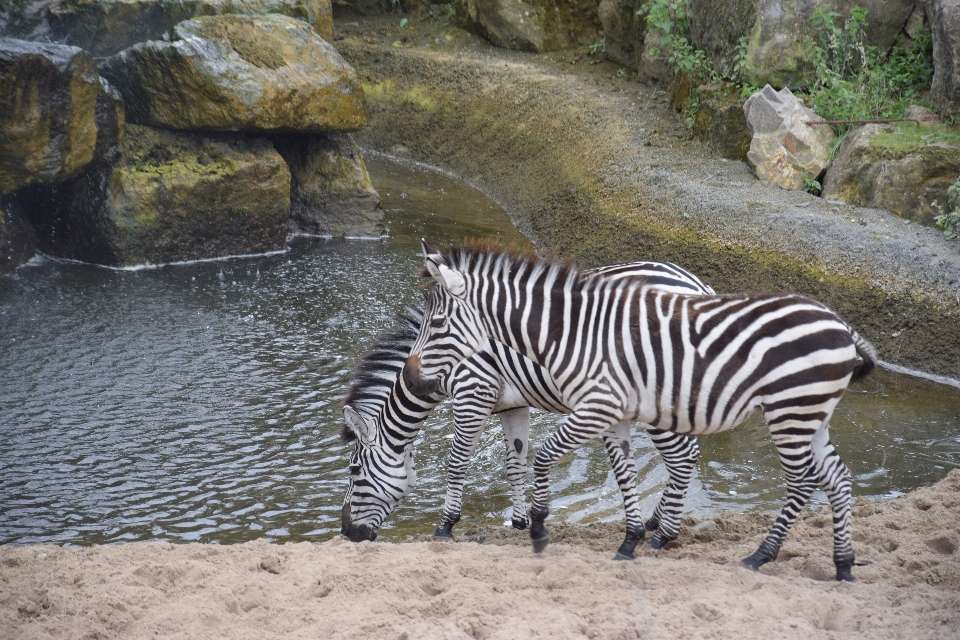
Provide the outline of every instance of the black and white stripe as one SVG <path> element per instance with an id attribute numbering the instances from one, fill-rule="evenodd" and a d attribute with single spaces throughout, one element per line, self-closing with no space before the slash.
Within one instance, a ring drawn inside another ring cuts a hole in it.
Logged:
<path id="1" fill-rule="evenodd" d="M 548 513 L 549 472 L 558 459 L 615 424 L 634 418 L 662 430 L 695 436 L 731 429 L 759 410 L 765 416 L 787 478 L 788 499 L 765 542 L 744 562 L 755 568 L 776 558 L 787 532 L 814 489 L 823 485 L 834 511 L 834 557 L 838 579 L 852 579 L 853 552 L 850 541 L 850 475 L 829 441 L 829 418 L 849 382 L 870 373 L 876 360 L 875 351 L 848 324 L 819 302 L 794 294 L 696 296 L 659 290 L 641 278 L 615 278 L 578 272 L 575 268 L 478 246 L 439 253 L 424 243 L 427 270 L 438 284 L 431 290 L 420 335 L 403 372 L 411 389 L 426 389 L 494 338 L 541 365 L 550 373 L 565 405 L 573 409 L 568 421 L 549 437 L 536 455 L 531 533 L 536 551 L 545 547 L 549 538 L 543 523 Z M 617 555 L 630 558 L 643 533 L 639 512 L 627 503 L 627 536 Z M 865 361 L 859 370 L 855 364 L 858 353 Z"/>
<path id="2" fill-rule="evenodd" d="M 500 417 L 506 448 L 506 472 L 512 488 L 514 527 L 523 528 L 527 525 L 524 481 L 527 469 L 530 407 L 561 414 L 571 413 L 545 369 L 499 342 L 489 341 L 486 348 L 456 364 L 435 388 L 416 395 L 399 375 L 423 318 L 418 310 L 410 308 L 399 326 L 379 339 L 375 347 L 363 358 L 345 401 L 343 436 L 358 440 L 350 462 L 350 479 L 342 513 L 344 533 L 353 539 L 373 539 L 379 527 L 413 485 L 412 444 L 424 419 L 444 396 L 453 398 L 456 426 L 448 466 L 448 487 L 443 513 L 436 535 L 447 537 L 460 517 L 466 468 L 476 449 L 487 418 L 494 412 Z M 663 457 L 670 480 L 652 518 L 645 525 L 656 532 L 650 542 L 658 548 L 678 535 L 683 503 L 699 453 L 696 439 L 648 427 L 652 441 Z M 641 262 L 603 267 L 592 271 L 612 278 L 643 277 L 664 291 L 713 293 L 709 287 L 693 275 L 670 263 Z M 601 434 L 625 501 L 636 502 L 636 470 L 630 446 L 630 431 L 627 423 L 618 423 Z"/>

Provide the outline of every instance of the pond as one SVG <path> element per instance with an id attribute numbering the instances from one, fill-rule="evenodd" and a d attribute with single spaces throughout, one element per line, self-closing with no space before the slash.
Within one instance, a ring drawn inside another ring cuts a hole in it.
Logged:
<path id="1" fill-rule="evenodd" d="M 0 280 L 0 498 L 0 544 L 49 543 L 81 545 L 151 539 L 231 543 L 260 538 L 276 541 L 323 540 L 338 534 L 349 447 L 339 441 L 341 402 L 357 359 L 406 303 L 418 303 L 419 238 L 443 247 L 466 237 L 491 236 L 526 244 L 497 203 L 448 175 L 371 155 L 367 166 L 384 202 L 390 238 L 378 240 L 297 239 L 285 254 L 137 270 L 119 270 L 41 259 Z M 960 464 L 960 389 L 882 370 L 849 390 L 832 421 L 832 440 L 855 476 L 854 493 L 872 498 L 891 496 L 937 481 Z M 778 509 L 785 492 L 774 448 L 761 424 L 701 439 L 703 457 L 689 497 L 687 513 L 700 517 L 727 510 Z M 393 541 L 434 530 L 443 502 L 446 457 L 452 432 L 452 412 L 447 402 L 434 413 L 417 443 L 418 488 L 383 525 L 382 536 Z M 564 461 L 553 474 L 553 518 L 582 522 L 622 518 L 622 504 L 602 447 L 591 444 Z M 510 507 L 499 427 L 493 419 L 469 472 L 461 531 L 471 524 L 502 523 Z M 651 512 L 667 475 L 642 428 L 634 436 L 645 516 Z M 534 411 L 532 438 L 535 447 L 555 428 L 557 417 Z"/>

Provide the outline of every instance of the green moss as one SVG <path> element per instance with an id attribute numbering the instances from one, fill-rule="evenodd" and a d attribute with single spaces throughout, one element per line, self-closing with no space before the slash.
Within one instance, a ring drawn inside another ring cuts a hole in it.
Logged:
<path id="1" fill-rule="evenodd" d="M 912 123 L 905 123 L 897 126 L 895 130 L 891 132 L 881 131 L 870 137 L 869 141 L 870 147 L 881 151 L 886 155 L 891 155 L 901 157 L 917 151 L 921 148 L 934 144 L 943 143 L 960 148 L 960 131 L 948 129 L 941 126 L 931 126 L 921 125 L 917 126 Z"/>
<path id="2" fill-rule="evenodd" d="M 391 104 L 397 106 L 413 107 L 421 111 L 430 112 L 435 112 L 438 108 L 437 100 L 431 96 L 428 89 L 421 85 L 415 84 L 407 88 L 399 88 L 391 78 L 378 83 L 363 82 L 363 88 L 368 102 L 374 103 L 378 102 Z"/>

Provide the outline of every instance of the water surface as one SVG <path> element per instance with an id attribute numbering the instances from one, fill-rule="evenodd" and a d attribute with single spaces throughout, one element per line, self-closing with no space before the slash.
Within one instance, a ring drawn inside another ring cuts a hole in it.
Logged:
<path id="1" fill-rule="evenodd" d="M 0 280 L 0 467 L 0 543 L 88 544 L 151 539 L 232 543 L 263 537 L 275 541 L 326 539 L 337 534 L 349 447 L 338 440 L 340 404 L 357 358 L 406 302 L 418 303 L 419 237 L 444 247 L 465 237 L 496 235 L 504 240 L 525 243 L 501 208 L 480 193 L 442 174 L 397 165 L 374 155 L 367 164 L 384 201 L 390 237 L 379 241 L 300 239 L 283 255 L 122 272 L 83 264 L 39 261 Z M 855 476 L 854 493 L 873 498 L 894 495 L 934 482 L 960 464 L 960 390 L 883 371 L 847 392 L 833 421 L 833 441 Z M 778 509 L 785 494 L 774 450 L 762 425 L 700 439 L 704 457 L 690 496 L 688 512 L 702 517 L 722 510 Z M 384 526 L 388 540 L 433 531 L 442 505 L 453 411 L 445 403 L 431 418 L 417 445 L 418 488 Z M 554 517 L 580 521 L 622 518 L 621 502 L 601 446 L 591 444 L 565 460 L 554 474 Z M 473 523 L 499 523 L 506 519 L 511 500 L 502 469 L 503 448 L 499 428 L 488 428 L 470 473 L 461 529 Z M 635 436 L 645 515 L 651 511 L 667 474 L 642 429 Z M 556 417 L 534 412 L 533 439 L 537 445 L 556 427 Z"/>

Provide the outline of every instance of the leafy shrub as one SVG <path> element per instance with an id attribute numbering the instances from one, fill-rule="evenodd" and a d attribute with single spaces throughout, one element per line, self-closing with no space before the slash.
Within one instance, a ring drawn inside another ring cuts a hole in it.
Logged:
<path id="1" fill-rule="evenodd" d="M 936 228 L 942 230 L 947 238 L 960 238 L 960 177 L 948 189 L 948 210 L 942 213 L 934 218 Z"/>

